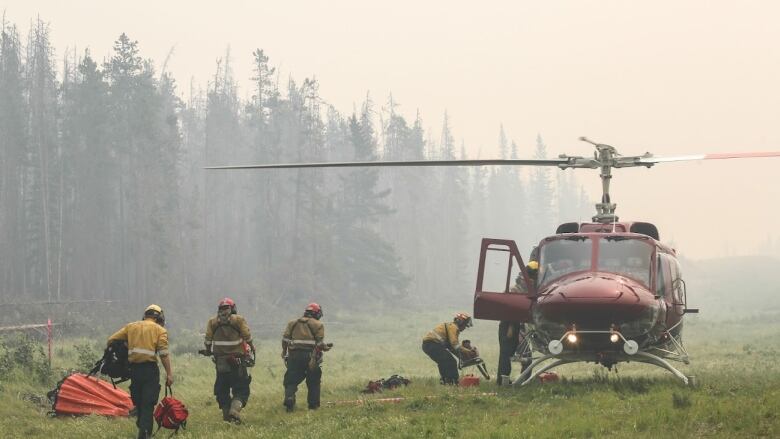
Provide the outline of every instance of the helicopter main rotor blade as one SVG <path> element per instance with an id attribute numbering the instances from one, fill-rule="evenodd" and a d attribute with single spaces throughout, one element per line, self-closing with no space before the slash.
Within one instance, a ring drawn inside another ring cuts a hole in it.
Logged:
<path id="1" fill-rule="evenodd" d="M 646 156 L 639 157 L 635 160 L 638 166 L 645 165 L 651 165 L 659 163 L 683 161 L 704 160 L 732 159 L 745 158 L 757 158 L 780 157 L 780 151 L 769 151 L 765 152 L 747 152 L 707 154 L 703 154 L 679 156 L 658 157 Z"/>
<path id="2" fill-rule="evenodd" d="M 596 168 L 598 164 L 595 160 L 578 157 L 562 157 L 550 159 L 487 159 L 465 160 L 432 160 L 398 161 L 347 162 L 294 163 L 280 164 L 235 165 L 229 166 L 210 166 L 203 169 L 278 169 L 301 168 L 336 168 L 359 167 L 427 167 L 460 166 L 520 165 L 527 166 L 555 166 L 563 168 L 574 167 Z"/>

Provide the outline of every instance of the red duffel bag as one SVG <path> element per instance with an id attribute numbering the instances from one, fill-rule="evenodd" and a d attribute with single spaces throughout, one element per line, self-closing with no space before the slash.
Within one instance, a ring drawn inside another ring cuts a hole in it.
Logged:
<path id="1" fill-rule="evenodd" d="M 165 393 L 165 397 L 159 402 L 154 411 L 153 416 L 158 426 L 158 432 L 160 428 L 173 429 L 176 434 L 180 428 L 186 428 L 186 421 L 188 417 L 188 411 L 185 405 L 180 401 L 174 398 L 172 390 L 170 386 L 166 386 Z"/>

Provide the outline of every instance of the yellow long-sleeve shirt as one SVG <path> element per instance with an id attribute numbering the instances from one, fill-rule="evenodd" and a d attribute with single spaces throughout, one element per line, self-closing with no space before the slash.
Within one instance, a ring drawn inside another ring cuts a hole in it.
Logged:
<path id="1" fill-rule="evenodd" d="M 128 362 L 133 363 L 156 362 L 158 356 L 163 357 L 169 355 L 168 346 L 168 337 L 167 330 L 158 324 L 152 318 L 148 318 L 141 321 L 133 322 L 128 324 L 115 333 L 108 339 L 108 343 L 117 340 L 123 340 L 128 342 Z"/>
<path id="2" fill-rule="evenodd" d="M 245 318 L 237 314 L 229 315 L 227 322 L 222 323 L 218 316 L 213 317 L 208 321 L 205 336 L 205 345 L 209 348 L 216 354 L 244 354 L 243 342 L 252 343 L 252 338 L 250 330 Z"/>
<path id="3" fill-rule="evenodd" d="M 457 325 L 451 322 L 439 323 L 431 332 L 430 330 L 423 338 L 423 342 L 430 341 L 439 343 L 455 351 L 461 350 L 461 346 L 459 340 L 459 335 L 460 331 Z"/>
<path id="4" fill-rule="evenodd" d="M 302 317 L 289 321 L 283 334 L 282 341 L 287 344 L 289 350 L 310 350 L 317 346 L 324 346 L 324 340 L 325 332 L 324 325 L 316 319 L 308 317 Z"/>

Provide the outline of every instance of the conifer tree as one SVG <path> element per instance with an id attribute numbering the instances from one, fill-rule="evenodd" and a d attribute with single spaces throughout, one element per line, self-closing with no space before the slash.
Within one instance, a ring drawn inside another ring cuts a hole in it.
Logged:
<path id="1" fill-rule="evenodd" d="M 439 243 L 440 254 L 447 256 L 440 259 L 441 264 L 437 267 L 436 272 L 451 291 L 457 291 L 461 293 L 467 293 L 469 289 L 466 282 L 467 276 L 466 272 L 469 266 L 466 261 L 468 220 L 467 214 L 469 202 L 466 190 L 468 183 L 466 170 L 459 167 L 446 167 L 443 172 L 443 179 L 437 195 L 439 208 L 436 219 Z M 442 159 L 449 160 L 456 159 L 454 135 L 453 137 L 448 115 L 445 111 L 440 146 Z"/>
<path id="2" fill-rule="evenodd" d="M 120 292 L 142 302 L 147 302 L 151 293 L 162 290 L 170 274 L 173 239 L 166 230 L 177 230 L 175 209 L 170 198 L 176 194 L 178 141 L 178 123 L 175 100 L 171 96 L 172 83 L 163 84 L 162 93 L 151 62 L 141 59 L 137 42 L 122 33 L 114 45 L 114 54 L 105 66 L 109 84 L 111 122 L 114 126 L 112 146 L 119 164 L 117 180 L 118 191 L 120 270 L 122 277 Z"/>
<path id="3" fill-rule="evenodd" d="M 509 239 L 518 239 L 518 231 L 517 216 L 512 216 L 511 212 L 521 208 L 528 208 L 522 205 L 522 200 L 518 200 L 518 193 L 519 183 L 517 170 L 506 166 L 489 167 L 487 182 L 487 199 L 486 206 L 488 214 L 486 219 L 485 236 L 490 237 Z M 499 131 L 498 145 L 501 158 L 506 159 L 509 152 L 509 142 L 505 133 L 503 125 L 501 125 Z"/>
<path id="4" fill-rule="evenodd" d="M 552 215 L 552 210 L 553 192 L 549 174 L 550 170 L 545 167 L 534 167 L 531 171 L 531 176 L 529 182 L 529 203 L 533 216 L 533 220 L 529 225 L 529 232 L 530 236 L 537 237 L 547 236 L 554 232 L 555 220 Z M 536 146 L 533 157 L 536 159 L 542 159 L 547 158 L 547 148 L 541 136 L 537 135 Z"/>
<path id="5" fill-rule="evenodd" d="M 69 85 L 63 92 L 63 112 L 62 133 L 63 155 L 67 178 L 67 186 L 72 190 L 65 209 L 64 252 L 69 257 L 65 266 L 65 279 L 71 292 L 78 292 L 86 298 L 106 297 L 111 287 L 116 265 L 112 229 L 118 220 L 114 214 L 116 183 L 114 177 L 118 168 L 110 148 L 112 127 L 109 116 L 109 90 L 104 73 L 90 55 L 86 50 L 76 69 Z"/>
<path id="6" fill-rule="evenodd" d="M 61 153 L 59 145 L 57 129 L 58 121 L 58 86 L 55 79 L 52 49 L 49 40 L 49 27 L 38 18 L 31 30 L 28 40 L 27 67 L 27 90 L 29 114 L 27 159 L 25 177 L 25 209 L 27 264 L 27 281 L 29 286 L 40 293 L 42 298 L 51 301 L 58 298 L 54 295 L 57 290 L 54 266 L 54 259 L 61 221 L 58 215 L 62 189 L 59 184 L 61 172 Z"/>
<path id="7" fill-rule="evenodd" d="M 355 299 L 370 297 L 380 299 L 390 299 L 404 293 L 408 280 L 399 269 L 398 259 L 392 246 L 382 239 L 377 230 L 378 221 L 383 216 L 392 213 L 385 200 L 390 191 L 378 189 L 379 178 L 377 169 L 369 168 L 355 168 L 346 172 L 342 178 L 341 188 L 336 209 L 339 213 L 337 227 L 335 231 L 335 244 L 340 254 L 339 260 L 345 262 L 346 269 L 343 290 L 347 292 L 344 298 Z M 361 109 L 360 114 L 353 114 L 349 119 L 349 140 L 354 152 L 353 161 L 372 161 L 377 159 L 377 148 L 372 118 L 372 102 L 368 98 Z"/>
<path id="8" fill-rule="evenodd" d="M 239 286 L 239 268 L 243 265 L 241 259 L 246 249 L 246 231 L 242 222 L 247 212 L 242 182 L 240 175 L 222 175 L 207 172 L 205 176 L 204 231 L 204 239 L 207 275 L 207 289 L 214 291 L 224 287 L 235 291 Z M 217 68 L 208 88 L 204 131 L 205 137 L 205 160 L 208 164 L 238 162 L 247 158 L 242 155 L 242 136 L 240 110 L 240 101 L 237 94 L 237 87 L 232 70 L 229 50 L 225 56 L 217 62 Z"/>
<path id="9" fill-rule="evenodd" d="M 0 238 L 4 244 L 0 249 L 0 294 L 5 297 L 28 294 L 25 273 L 25 241 L 23 232 L 25 221 L 22 205 L 24 167 L 27 147 L 27 105 L 24 98 L 23 69 L 19 37 L 15 27 L 3 21 L 0 32 Z"/>

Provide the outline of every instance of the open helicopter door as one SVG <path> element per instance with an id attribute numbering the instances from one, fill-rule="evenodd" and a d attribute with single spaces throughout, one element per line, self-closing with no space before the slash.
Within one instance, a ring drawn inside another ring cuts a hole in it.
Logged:
<path id="1" fill-rule="evenodd" d="M 535 293 L 524 263 L 515 242 L 511 240 L 484 238 L 482 241 L 474 303 L 474 317 L 480 319 L 522 322 L 527 322 L 531 320 L 531 312 L 532 298 Z M 523 281 L 515 289 L 515 280 L 520 274 Z"/>

